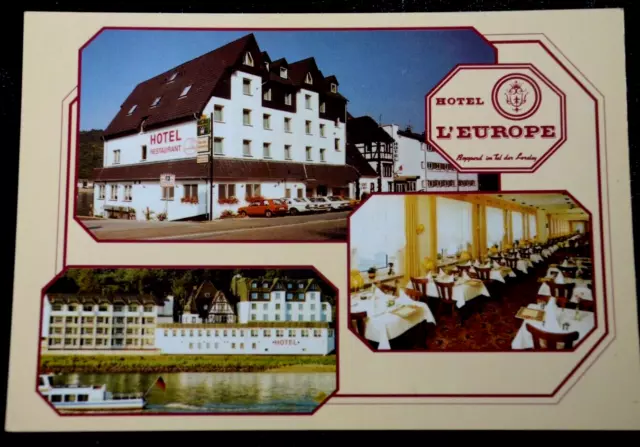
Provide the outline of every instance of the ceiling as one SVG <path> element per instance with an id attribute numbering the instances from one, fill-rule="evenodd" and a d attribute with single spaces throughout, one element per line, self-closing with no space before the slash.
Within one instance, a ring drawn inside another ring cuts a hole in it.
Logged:
<path id="1" fill-rule="evenodd" d="M 576 217 L 588 217 L 587 213 L 568 195 L 555 193 L 551 194 L 547 193 L 543 193 L 537 194 L 533 193 L 531 194 L 506 194 L 496 195 L 499 199 L 510 201 L 522 205 L 535 207 L 546 213 L 553 214 L 570 214 Z"/>

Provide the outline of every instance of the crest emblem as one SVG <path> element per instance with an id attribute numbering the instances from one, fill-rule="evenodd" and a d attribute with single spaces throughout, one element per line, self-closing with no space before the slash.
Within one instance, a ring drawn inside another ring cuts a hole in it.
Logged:
<path id="1" fill-rule="evenodd" d="M 541 103 L 541 91 L 537 83 L 530 77 L 526 75 L 518 73 L 513 73 L 503 77 L 494 85 L 492 95 L 492 101 L 495 109 L 502 116 L 511 120 L 523 120 L 530 117 L 538 111 Z"/>

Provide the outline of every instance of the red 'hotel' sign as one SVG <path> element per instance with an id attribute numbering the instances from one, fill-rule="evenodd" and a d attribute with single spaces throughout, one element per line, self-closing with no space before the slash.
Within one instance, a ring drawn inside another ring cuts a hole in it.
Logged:
<path id="1" fill-rule="evenodd" d="M 153 145 L 174 142 L 182 141 L 179 134 L 179 129 L 155 133 L 150 135 L 150 144 Z"/>

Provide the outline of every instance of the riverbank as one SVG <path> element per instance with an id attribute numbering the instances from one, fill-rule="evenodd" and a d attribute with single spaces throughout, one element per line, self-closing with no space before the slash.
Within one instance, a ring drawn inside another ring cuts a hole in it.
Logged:
<path id="1" fill-rule="evenodd" d="M 320 356 L 301 356 L 231 355 L 106 355 L 43 355 L 40 360 L 40 371 L 48 373 L 131 373 L 206 372 L 336 372 L 336 355 Z"/>

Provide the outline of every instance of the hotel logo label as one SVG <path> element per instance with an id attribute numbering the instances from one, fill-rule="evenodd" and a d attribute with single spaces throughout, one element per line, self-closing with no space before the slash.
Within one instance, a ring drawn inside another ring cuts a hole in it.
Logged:
<path id="1" fill-rule="evenodd" d="M 431 145 L 461 172 L 533 172 L 566 141 L 566 95 L 535 67 L 529 64 L 497 64 L 493 65 L 459 65 L 446 76 L 426 97 L 426 142 Z"/>

